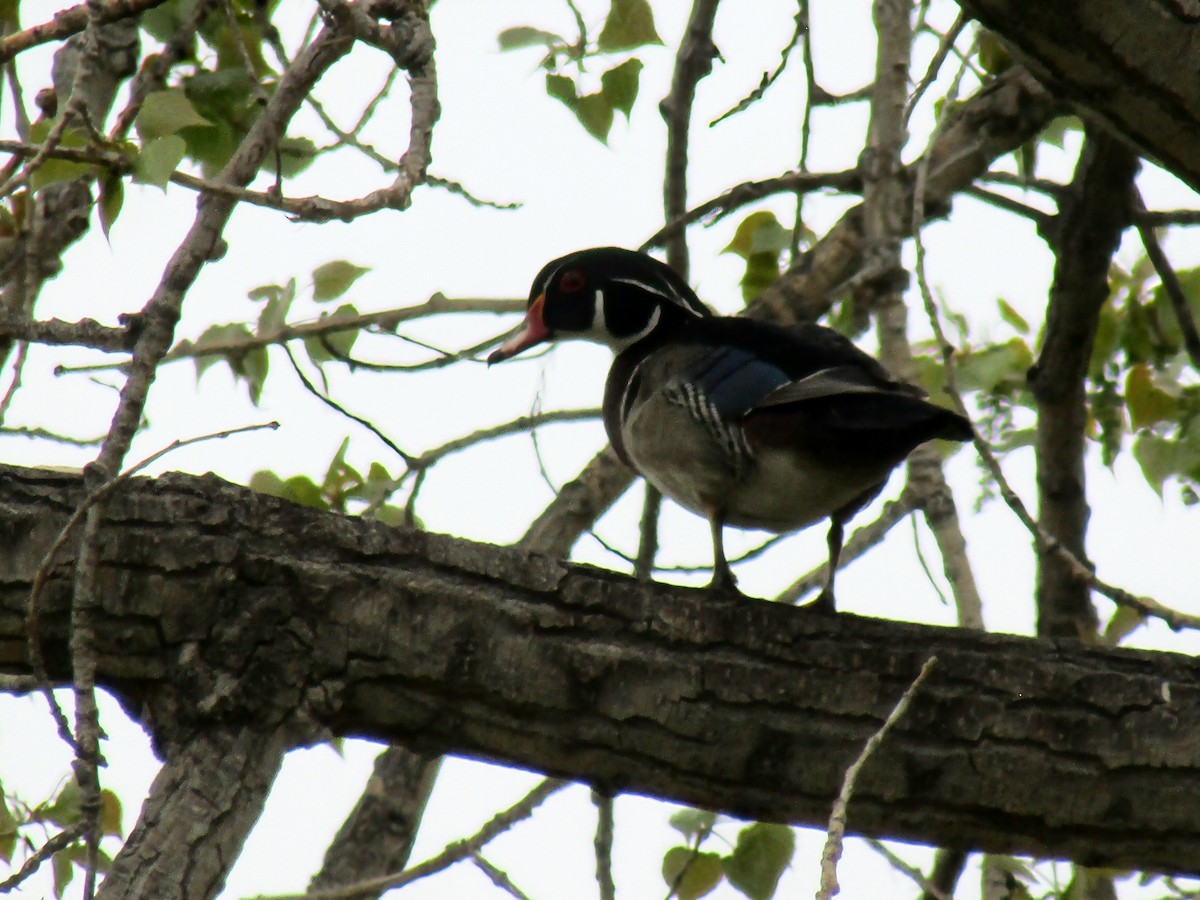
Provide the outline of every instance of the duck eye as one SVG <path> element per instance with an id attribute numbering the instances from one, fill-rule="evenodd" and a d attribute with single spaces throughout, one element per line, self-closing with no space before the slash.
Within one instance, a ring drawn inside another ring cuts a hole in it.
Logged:
<path id="1" fill-rule="evenodd" d="M 580 270 L 576 269 L 571 269 L 563 273 L 559 280 L 559 289 L 564 293 L 570 294 L 580 292 L 586 285 L 586 278 Z"/>

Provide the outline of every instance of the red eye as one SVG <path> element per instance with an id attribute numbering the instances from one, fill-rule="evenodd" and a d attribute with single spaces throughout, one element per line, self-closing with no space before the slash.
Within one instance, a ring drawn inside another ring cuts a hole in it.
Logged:
<path id="1" fill-rule="evenodd" d="M 570 294 L 579 292 L 585 288 L 586 284 L 586 279 L 582 272 L 576 269 L 572 269 L 563 273 L 559 280 L 559 289 L 564 293 Z"/>

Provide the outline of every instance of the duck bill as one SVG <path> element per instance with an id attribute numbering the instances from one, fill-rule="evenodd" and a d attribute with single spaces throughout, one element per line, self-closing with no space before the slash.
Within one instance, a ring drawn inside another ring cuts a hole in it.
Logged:
<path id="1" fill-rule="evenodd" d="M 501 346 L 486 358 L 489 365 L 508 359 L 530 347 L 550 339 L 550 333 L 543 320 L 544 294 L 540 294 L 529 307 L 522 328 L 500 345 Z"/>

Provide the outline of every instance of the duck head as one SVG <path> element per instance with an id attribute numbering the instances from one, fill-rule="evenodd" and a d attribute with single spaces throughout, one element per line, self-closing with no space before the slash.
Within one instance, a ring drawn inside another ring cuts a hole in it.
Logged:
<path id="1" fill-rule="evenodd" d="M 526 317 L 520 329 L 487 358 L 489 364 L 505 360 L 535 345 L 561 338 L 585 339 L 604 344 L 619 352 L 662 329 L 674 329 L 689 318 L 711 315 L 684 280 L 672 268 L 645 254 L 613 246 L 576 251 L 546 264 L 532 284 Z"/>

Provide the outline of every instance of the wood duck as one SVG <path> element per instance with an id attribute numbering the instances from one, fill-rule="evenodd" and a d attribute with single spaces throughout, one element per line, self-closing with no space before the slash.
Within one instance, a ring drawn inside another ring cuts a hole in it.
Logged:
<path id="1" fill-rule="evenodd" d="M 714 560 L 712 589 L 737 590 L 723 550 L 724 524 L 780 532 L 793 531 L 830 517 L 828 580 L 814 604 L 822 612 L 834 609 L 834 580 L 846 522 L 882 490 L 890 473 L 916 446 L 933 439 L 970 440 L 972 428 L 964 417 L 924 400 L 921 389 L 892 379 L 882 365 L 838 333 L 814 324 L 786 327 L 748 319 L 714 316 L 673 269 L 649 256 L 614 246 L 577 251 L 547 264 L 534 280 L 524 325 L 488 357 L 489 364 L 509 358 L 534 345 L 559 338 L 582 338 L 609 345 L 616 354 L 607 380 L 603 404 L 605 431 L 619 457 L 667 496 L 710 522 Z"/>

